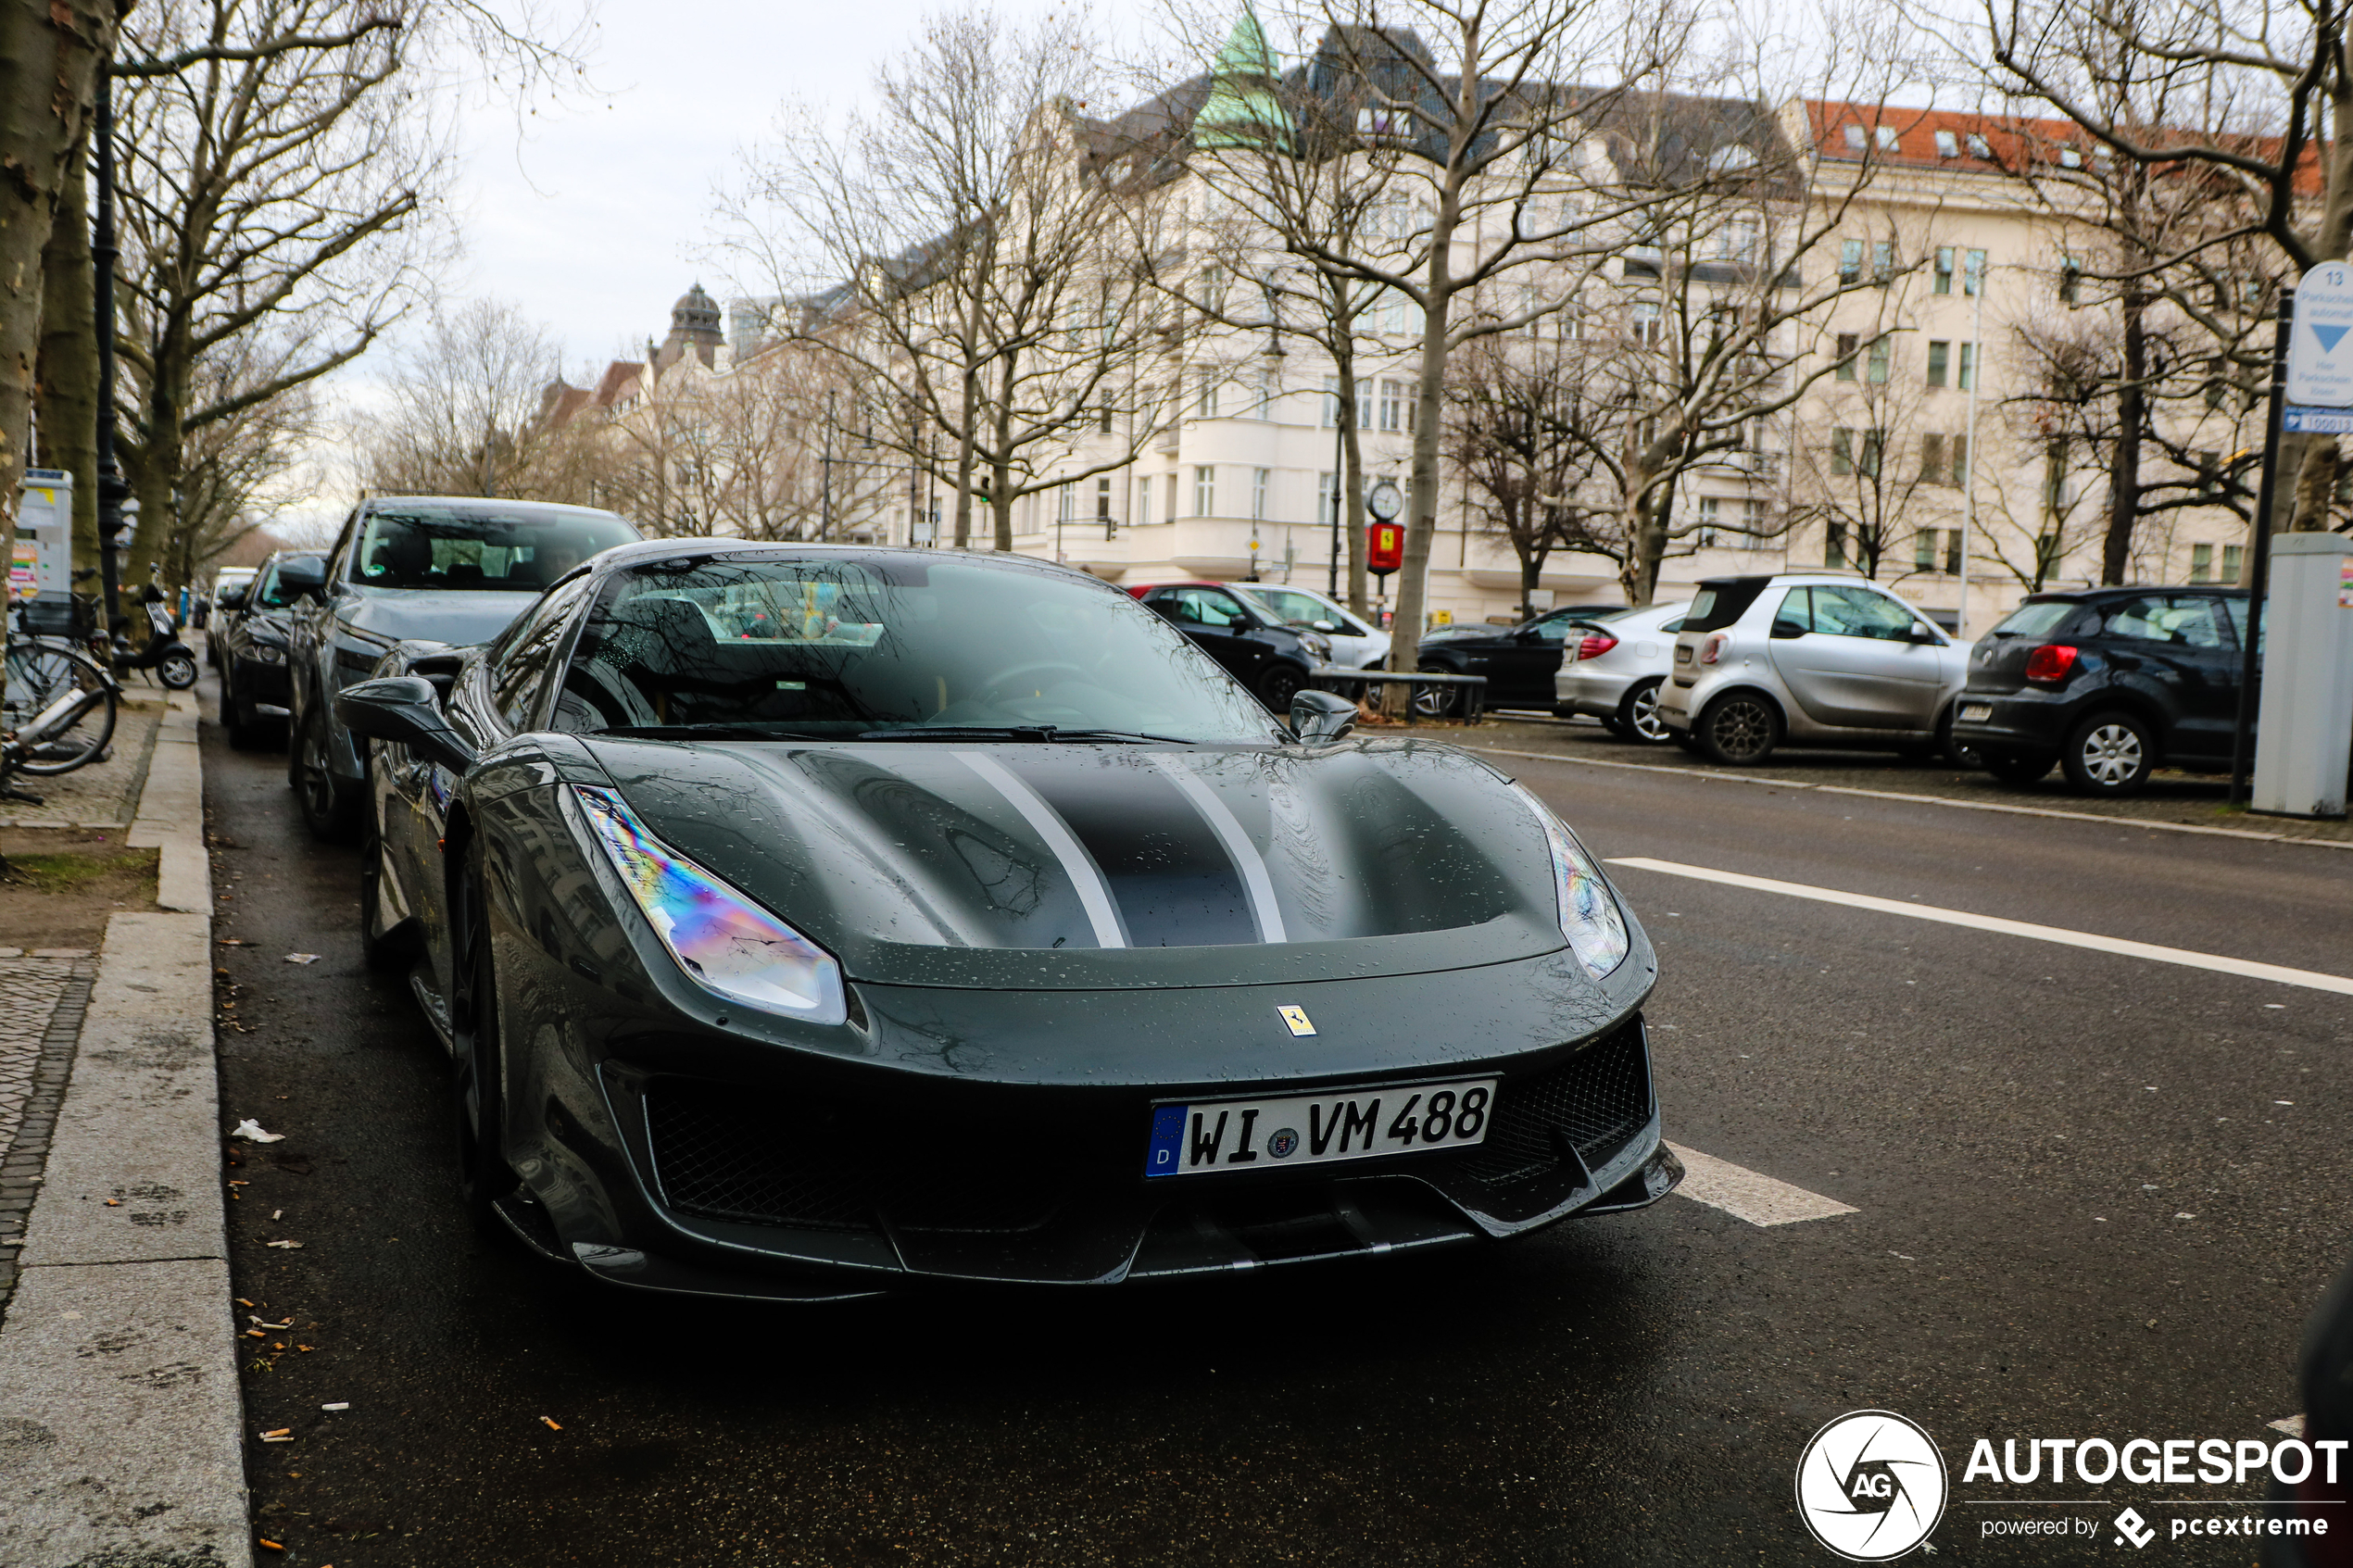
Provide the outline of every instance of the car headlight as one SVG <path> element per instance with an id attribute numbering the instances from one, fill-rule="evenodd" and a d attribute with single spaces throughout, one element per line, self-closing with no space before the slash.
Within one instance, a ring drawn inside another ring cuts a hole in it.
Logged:
<path id="1" fill-rule="evenodd" d="M 257 641 L 251 645 L 251 657 L 258 662 L 265 664 L 276 664 L 284 662 L 285 651 L 282 646 Z"/>
<path id="2" fill-rule="evenodd" d="M 645 915 L 682 969 L 709 991 L 748 1005 L 826 1025 L 843 1022 L 848 1013 L 839 966 L 829 954 L 704 870 L 661 846 L 613 790 L 574 784 L 572 791 L 611 862 Z"/>
<path id="3" fill-rule="evenodd" d="M 1554 872 L 1560 924 L 1573 952 L 1595 980 L 1604 978 L 1622 963 L 1631 947 L 1628 924 L 1604 875 L 1569 830 L 1524 786 L 1513 786 L 1542 824 L 1549 845 Z"/>

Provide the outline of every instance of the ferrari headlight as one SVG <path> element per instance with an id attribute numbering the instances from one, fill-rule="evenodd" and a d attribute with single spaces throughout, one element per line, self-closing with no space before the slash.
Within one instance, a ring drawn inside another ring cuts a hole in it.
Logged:
<path id="1" fill-rule="evenodd" d="M 656 932 L 682 968 L 704 987 L 731 1000 L 821 1023 L 839 1023 L 848 1016 L 839 967 L 829 954 L 699 867 L 667 849 L 650 834 L 615 791 L 575 784 L 572 792 L 616 870 Z"/>
<path id="2" fill-rule="evenodd" d="M 1560 923 L 1573 953 L 1596 980 L 1605 977 L 1620 965 L 1629 952 L 1630 939 L 1627 923 L 1604 876 L 1578 841 L 1554 814 L 1524 787 L 1515 786 L 1543 826 L 1552 857 Z"/>

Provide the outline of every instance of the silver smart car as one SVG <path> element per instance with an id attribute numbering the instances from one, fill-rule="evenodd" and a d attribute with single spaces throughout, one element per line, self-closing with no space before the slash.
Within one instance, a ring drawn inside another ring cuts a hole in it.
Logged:
<path id="1" fill-rule="evenodd" d="M 1968 760 L 1952 738 L 1955 700 L 1966 682 L 1966 650 L 1886 590 L 1852 574 L 1824 571 L 1704 579 L 1677 635 L 1669 678 L 1661 689 L 1656 716 L 1676 740 L 1712 760 L 1730 765 L 1757 764 L 1781 744 L 1940 752 L 1957 766 Z"/>

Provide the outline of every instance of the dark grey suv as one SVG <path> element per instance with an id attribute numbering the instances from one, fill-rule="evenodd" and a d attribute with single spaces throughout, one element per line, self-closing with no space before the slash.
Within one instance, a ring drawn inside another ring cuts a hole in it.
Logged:
<path id="1" fill-rule="evenodd" d="M 421 641 L 463 646 L 489 641 L 572 568 L 604 549 L 638 540 L 638 530 L 619 516 L 594 508 L 470 497 L 378 496 L 362 502 L 348 519 L 328 560 L 323 586 L 308 594 L 290 617 L 287 660 L 292 710 L 288 776 L 311 832 L 323 840 L 346 836 L 356 824 L 364 780 L 364 754 L 333 715 L 333 698 L 345 685 L 368 678 L 378 659 L 396 643 Z"/>

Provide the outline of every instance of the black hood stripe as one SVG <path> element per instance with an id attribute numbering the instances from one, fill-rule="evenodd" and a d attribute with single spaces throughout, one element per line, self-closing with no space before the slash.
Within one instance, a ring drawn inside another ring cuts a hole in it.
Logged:
<path id="1" fill-rule="evenodd" d="M 1262 940 L 1247 886 L 1220 835 L 1176 780 L 1142 753 L 1091 754 L 1070 748 L 1027 750 L 1000 758 L 1001 765 L 1033 789 L 1060 820 L 1105 879 L 1129 946 L 1194 947 L 1256 945 Z"/>
<path id="2" fill-rule="evenodd" d="M 956 757 L 1000 793 L 1030 825 L 1061 863 L 1079 898 L 1100 947 L 1117 948 L 1131 945 L 1104 873 L 1061 817 L 1036 790 L 993 758 L 980 752 L 957 752 Z"/>
<path id="3" fill-rule="evenodd" d="M 1218 838 L 1241 879 L 1249 898 L 1252 916 L 1262 943 L 1283 944 L 1289 939 L 1265 861 L 1224 801 L 1175 754 L 1157 754 L 1153 760 L 1187 797 Z"/>

